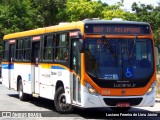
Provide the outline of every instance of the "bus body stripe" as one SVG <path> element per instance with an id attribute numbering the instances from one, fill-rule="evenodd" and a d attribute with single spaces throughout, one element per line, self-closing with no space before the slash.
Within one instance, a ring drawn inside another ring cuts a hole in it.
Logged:
<path id="1" fill-rule="evenodd" d="M 14 65 L 12 64 L 2 64 L 2 69 L 14 69 Z"/>
<path id="2" fill-rule="evenodd" d="M 51 69 L 55 69 L 64 70 L 66 69 L 60 66 L 51 66 Z"/>

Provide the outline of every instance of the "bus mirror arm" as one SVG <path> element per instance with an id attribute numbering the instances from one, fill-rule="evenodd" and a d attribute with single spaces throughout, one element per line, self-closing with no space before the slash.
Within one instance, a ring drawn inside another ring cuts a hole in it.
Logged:
<path id="1" fill-rule="evenodd" d="M 78 35 L 79 39 L 82 39 L 83 37 L 83 35 L 79 30 Z"/>
<path id="2" fill-rule="evenodd" d="M 84 43 L 82 39 L 79 39 L 79 52 L 82 53 L 84 52 Z"/>

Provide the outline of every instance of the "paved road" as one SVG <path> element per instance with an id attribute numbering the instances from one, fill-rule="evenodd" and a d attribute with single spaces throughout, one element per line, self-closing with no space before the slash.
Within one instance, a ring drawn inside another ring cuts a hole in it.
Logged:
<path id="1" fill-rule="evenodd" d="M 6 88 L 1 84 L 0 85 L 0 116 L 2 116 L 2 112 L 10 111 L 9 112 L 8 114 L 12 114 L 15 118 L 12 119 L 14 119 L 18 117 L 16 116 L 24 117 L 24 119 L 28 119 L 27 117 L 30 116 L 36 116 L 40 118 L 35 118 L 33 117 L 29 119 L 35 120 L 35 119 L 38 120 L 44 119 L 44 115 L 45 117 L 45 119 L 62 119 L 60 120 L 67 119 L 77 119 L 75 120 L 84 119 L 92 119 L 103 118 L 101 119 L 107 118 L 111 119 L 118 115 L 125 116 L 124 118 L 129 119 L 137 119 L 136 117 L 130 117 L 130 115 L 133 116 L 134 112 L 136 116 L 142 116 L 137 118 L 139 118 L 139 119 L 146 118 L 150 120 L 157 119 L 159 118 L 157 117 L 147 117 L 144 115 L 148 115 L 149 111 L 153 112 L 155 113 L 151 115 L 156 115 L 156 114 L 158 110 L 160 114 L 160 103 L 158 102 L 157 101 L 154 107 L 136 108 L 132 108 L 129 112 L 125 113 L 113 113 L 109 108 L 101 109 L 83 110 L 79 109 L 75 109 L 73 113 L 71 114 L 60 114 L 56 112 L 53 101 L 44 99 L 42 98 L 36 99 L 38 98 L 34 98 L 29 101 L 25 102 L 23 102 L 18 99 L 18 95 L 16 91 L 10 90 L 9 90 Z M 8 119 L 11 120 L 9 118 L 3 117 L 4 120 Z M 8 113 L 3 113 L 3 115 L 7 114 Z M 110 115 L 113 117 L 109 117 Z M 108 117 L 106 117 L 107 114 Z"/>

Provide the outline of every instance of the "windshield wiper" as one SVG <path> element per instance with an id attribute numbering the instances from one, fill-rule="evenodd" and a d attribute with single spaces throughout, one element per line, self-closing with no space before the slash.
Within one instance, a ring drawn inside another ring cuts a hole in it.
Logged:
<path id="1" fill-rule="evenodd" d="M 134 49 L 134 47 L 136 43 L 137 35 L 135 35 L 134 38 L 133 45 L 130 52 L 128 57 L 129 57 L 130 60 L 131 56 L 131 55 Z"/>
<path id="2" fill-rule="evenodd" d="M 110 54 L 112 52 L 111 47 L 105 35 L 100 36 L 102 37 L 102 41 L 104 44 L 106 41 L 107 48 L 110 50 Z M 105 42 L 104 42 L 104 41 L 105 41 Z"/>
<path id="3" fill-rule="evenodd" d="M 108 40 L 105 35 L 100 36 L 102 37 L 103 44 L 104 43 L 106 43 L 107 50 L 108 48 L 110 52 L 110 53 L 112 56 L 116 61 L 116 67 L 118 65 L 117 60 L 117 54 L 113 52 L 115 51 L 112 49 L 112 47 L 108 41 Z M 105 41 L 106 42 L 104 42 L 104 41 Z"/>

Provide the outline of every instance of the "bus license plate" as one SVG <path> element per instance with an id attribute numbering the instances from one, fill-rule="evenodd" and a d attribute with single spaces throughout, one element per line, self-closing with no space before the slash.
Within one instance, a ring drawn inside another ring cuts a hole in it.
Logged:
<path id="1" fill-rule="evenodd" d="M 119 103 L 115 106 L 120 107 L 130 107 L 130 104 L 128 103 Z"/>

